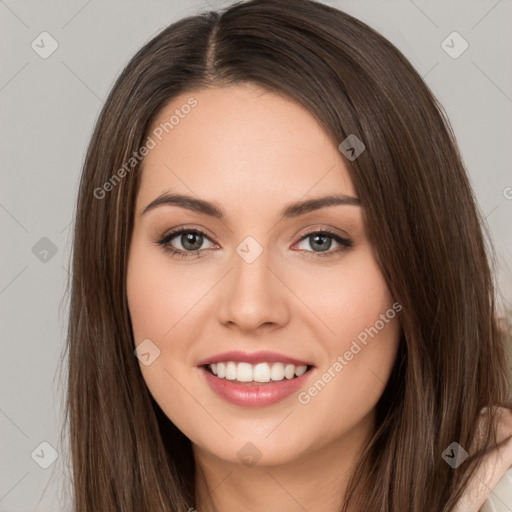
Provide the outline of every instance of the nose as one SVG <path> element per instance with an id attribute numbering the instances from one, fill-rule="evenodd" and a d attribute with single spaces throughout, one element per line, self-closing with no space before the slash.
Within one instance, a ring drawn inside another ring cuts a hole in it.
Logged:
<path id="1" fill-rule="evenodd" d="M 269 257 L 268 251 L 264 250 L 253 262 L 248 262 L 236 252 L 233 256 L 233 268 L 220 285 L 219 299 L 217 313 L 219 321 L 224 325 L 231 328 L 236 328 L 244 332 L 251 332 L 261 330 L 266 332 L 282 327 L 288 323 L 290 316 L 289 301 L 291 293 L 284 283 L 278 266 L 274 265 Z"/>

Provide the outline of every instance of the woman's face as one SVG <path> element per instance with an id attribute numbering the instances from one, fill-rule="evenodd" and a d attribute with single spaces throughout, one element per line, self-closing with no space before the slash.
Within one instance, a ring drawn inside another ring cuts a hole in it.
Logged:
<path id="1" fill-rule="evenodd" d="M 361 206 L 357 205 L 356 194 L 340 151 L 306 109 L 288 99 L 247 84 L 222 88 L 210 88 L 178 97 L 162 111 L 151 130 L 138 194 L 128 267 L 127 290 L 134 337 L 143 376 L 153 397 L 171 421 L 193 442 L 194 449 L 217 459 L 239 463 L 251 460 L 270 465 L 286 463 L 341 442 L 365 438 L 374 427 L 374 408 L 388 380 L 395 357 L 399 335 L 398 312 L 367 241 Z M 314 203 L 302 208 L 290 205 L 336 195 L 347 200 L 316 208 Z M 190 196 L 190 202 L 180 205 L 165 200 L 146 208 L 164 194 Z M 216 208 L 192 208 L 193 201 L 211 202 Z M 215 376 L 202 363 L 216 361 Z"/>

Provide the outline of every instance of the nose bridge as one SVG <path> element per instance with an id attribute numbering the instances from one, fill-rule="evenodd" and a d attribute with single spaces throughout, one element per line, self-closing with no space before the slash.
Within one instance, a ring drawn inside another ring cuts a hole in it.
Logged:
<path id="1" fill-rule="evenodd" d="M 276 276 L 277 270 L 272 268 L 271 250 L 264 248 L 254 237 L 248 236 L 237 246 L 233 258 L 233 270 L 229 274 L 229 280 L 225 285 L 222 294 L 219 318 L 223 323 L 234 323 L 244 330 L 255 329 L 260 325 L 270 323 L 281 324 L 286 316 L 285 297 L 283 287 Z"/>

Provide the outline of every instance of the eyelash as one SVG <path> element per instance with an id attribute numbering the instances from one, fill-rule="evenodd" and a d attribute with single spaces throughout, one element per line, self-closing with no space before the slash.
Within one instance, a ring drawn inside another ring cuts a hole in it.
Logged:
<path id="1" fill-rule="evenodd" d="M 165 252 L 170 253 L 172 257 L 183 259 L 186 259 L 195 256 L 200 256 L 200 253 L 207 249 L 192 251 L 185 251 L 175 248 L 170 245 L 171 240 L 184 233 L 192 233 L 202 235 L 211 241 L 209 236 L 203 231 L 196 229 L 191 229 L 181 228 L 165 235 L 154 243 L 162 247 Z M 302 236 L 298 242 L 300 242 L 314 235 L 328 235 L 327 238 L 332 238 L 341 245 L 339 248 L 332 251 L 328 250 L 328 251 L 318 253 L 314 251 L 307 251 L 301 250 L 302 252 L 311 253 L 308 257 L 316 258 L 318 257 L 322 258 L 332 256 L 335 254 L 346 252 L 353 247 L 353 243 L 349 238 L 344 238 L 333 232 L 325 229 L 323 230 L 316 230 L 308 232 Z"/>

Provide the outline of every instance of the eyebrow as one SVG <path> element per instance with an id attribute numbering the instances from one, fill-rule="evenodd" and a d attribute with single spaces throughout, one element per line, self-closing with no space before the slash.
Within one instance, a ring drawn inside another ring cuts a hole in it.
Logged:
<path id="1" fill-rule="evenodd" d="M 180 207 L 219 219 L 223 219 L 225 216 L 222 210 L 215 203 L 181 194 L 175 194 L 163 193 L 146 206 L 140 215 L 143 215 L 157 207 L 167 205 Z M 332 195 L 324 197 L 294 202 L 287 205 L 281 212 L 281 220 L 285 219 L 294 218 L 319 209 L 326 207 L 342 205 L 361 206 L 360 200 L 355 197 L 344 195 Z"/>

